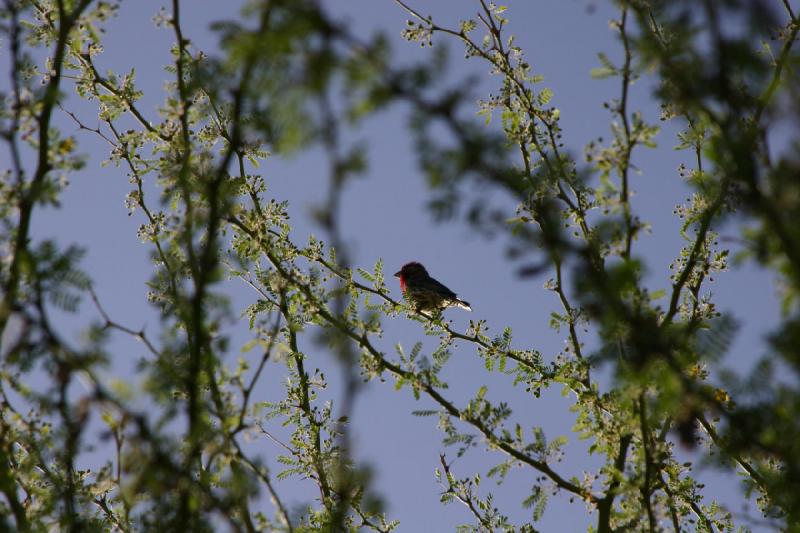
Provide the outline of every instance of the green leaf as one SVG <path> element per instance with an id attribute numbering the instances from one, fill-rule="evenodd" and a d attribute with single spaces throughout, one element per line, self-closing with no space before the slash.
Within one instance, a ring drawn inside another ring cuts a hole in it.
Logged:
<path id="1" fill-rule="evenodd" d="M 539 104 L 543 106 L 548 104 L 551 100 L 553 96 L 553 91 L 548 88 L 544 88 L 540 90 L 537 96 L 537 101 L 538 99 Z"/>
<path id="2" fill-rule="evenodd" d="M 601 52 L 597 54 L 602 66 L 593 68 L 590 72 L 592 78 L 597 79 L 603 79 L 614 76 L 618 74 L 618 70 L 605 54 Z"/>

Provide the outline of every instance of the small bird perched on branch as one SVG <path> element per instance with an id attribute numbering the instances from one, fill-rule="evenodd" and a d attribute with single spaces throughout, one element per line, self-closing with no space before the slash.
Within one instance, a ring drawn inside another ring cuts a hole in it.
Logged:
<path id="1" fill-rule="evenodd" d="M 438 281 L 430 276 L 424 266 L 417 262 L 411 262 L 404 265 L 394 276 L 400 279 L 401 290 L 415 305 L 416 311 L 429 310 L 439 311 L 448 307 L 459 307 L 471 311 L 469 303 L 458 298 L 454 292 Z"/>

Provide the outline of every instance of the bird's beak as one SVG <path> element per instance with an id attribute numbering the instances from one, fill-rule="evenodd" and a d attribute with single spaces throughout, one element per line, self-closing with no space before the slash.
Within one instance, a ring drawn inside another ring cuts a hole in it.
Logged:
<path id="1" fill-rule="evenodd" d="M 401 271 L 399 271 L 393 274 L 394 277 L 399 277 L 397 278 L 401 277 Z"/>

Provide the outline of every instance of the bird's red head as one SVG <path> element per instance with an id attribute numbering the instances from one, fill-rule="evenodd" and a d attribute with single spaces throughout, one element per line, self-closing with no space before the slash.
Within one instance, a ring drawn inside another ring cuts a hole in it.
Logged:
<path id="1" fill-rule="evenodd" d="M 405 292 L 406 288 L 406 281 L 410 279 L 416 279 L 429 277 L 427 271 L 423 265 L 417 262 L 410 262 L 402 266 L 400 271 L 396 272 L 394 276 L 400 279 L 401 290 Z"/>

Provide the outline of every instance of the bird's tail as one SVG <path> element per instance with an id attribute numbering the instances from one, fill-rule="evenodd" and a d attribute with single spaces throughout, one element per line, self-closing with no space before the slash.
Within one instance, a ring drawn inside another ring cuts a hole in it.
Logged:
<path id="1" fill-rule="evenodd" d="M 470 304 L 468 302 L 456 298 L 452 301 L 456 307 L 459 307 L 468 311 L 472 311 Z"/>

